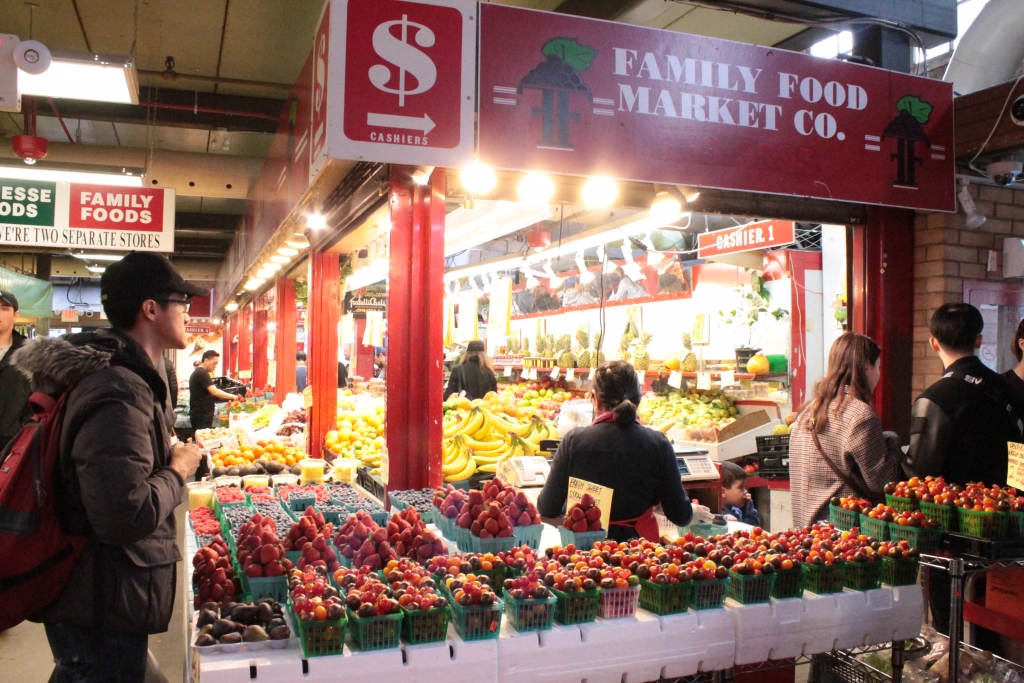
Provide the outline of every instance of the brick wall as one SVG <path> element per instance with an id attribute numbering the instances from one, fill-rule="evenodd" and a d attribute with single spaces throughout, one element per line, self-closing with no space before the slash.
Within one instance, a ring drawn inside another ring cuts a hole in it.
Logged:
<path id="1" fill-rule="evenodd" d="M 968 187 L 978 209 L 988 219 L 979 229 L 969 230 L 964 227 L 965 217 L 961 210 L 954 214 L 942 213 L 920 213 L 915 218 L 914 295 L 914 353 L 912 386 L 914 397 L 942 376 L 942 364 L 928 346 L 929 334 L 927 324 L 934 310 L 945 303 L 962 302 L 964 280 L 1002 280 L 1002 238 L 1013 236 L 1024 237 L 1024 191 L 998 187 L 972 185 Z M 989 249 L 997 252 L 997 271 L 987 272 Z"/>

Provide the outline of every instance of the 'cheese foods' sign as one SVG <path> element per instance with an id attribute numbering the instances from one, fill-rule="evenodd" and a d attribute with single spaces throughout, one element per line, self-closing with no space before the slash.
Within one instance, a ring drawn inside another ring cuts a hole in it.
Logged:
<path id="1" fill-rule="evenodd" d="M 173 252 L 175 190 L 9 179 L 0 178 L 0 244 L 68 249 L 131 250 Z"/>

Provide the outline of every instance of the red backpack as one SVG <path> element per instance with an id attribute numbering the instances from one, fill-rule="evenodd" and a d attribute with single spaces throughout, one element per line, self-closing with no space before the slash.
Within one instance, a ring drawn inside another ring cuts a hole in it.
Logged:
<path id="1" fill-rule="evenodd" d="M 55 485 L 59 476 L 58 469 L 62 425 L 69 389 L 56 398 L 37 391 L 28 398 L 35 414 L 0 454 L 0 586 L 0 603 L 5 607 L 0 613 L 0 631 L 13 627 L 54 602 L 61 594 L 87 541 L 88 536 L 72 536 L 65 533 L 58 517 L 55 502 Z"/>

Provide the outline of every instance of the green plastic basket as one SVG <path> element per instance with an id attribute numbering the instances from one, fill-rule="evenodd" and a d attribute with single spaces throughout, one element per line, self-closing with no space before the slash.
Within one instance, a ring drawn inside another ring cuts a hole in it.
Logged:
<path id="1" fill-rule="evenodd" d="M 503 604 L 500 599 L 491 605 L 484 605 L 462 606 L 452 602 L 451 607 L 451 617 L 456 633 L 465 641 L 474 641 L 492 639 L 497 639 L 499 636 Z"/>
<path id="2" fill-rule="evenodd" d="M 728 592 L 730 577 L 722 579 L 691 581 L 692 587 L 692 594 L 691 606 L 696 610 L 702 610 L 722 607 Z"/>
<path id="3" fill-rule="evenodd" d="M 342 654 L 345 642 L 345 631 L 347 622 L 345 618 L 329 621 L 301 621 L 289 604 L 292 620 L 296 625 L 303 652 L 305 658 Z"/>
<path id="4" fill-rule="evenodd" d="M 854 590 L 867 590 L 879 588 L 881 583 L 881 563 L 876 561 L 874 562 L 847 562 L 844 566 L 844 586 Z"/>
<path id="5" fill-rule="evenodd" d="M 917 584 L 919 571 L 919 561 L 916 559 L 906 559 L 896 560 L 886 557 L 882 561 L 881 577 L 882 583 L 893 586 L 912 585 Z"/>
<path id="6" fill-rule="evenodd" d="M 888 531 L 889 527 L 887 522 L 871 518 L 861 513 L 860 518 L 860 524 L 861 532 L 866 535 L 873 538 L 878 541 L 884 541 L 888 540 Z"/>
<path id="7" fill-rule="evenodd" d="M 499 552 L 507 552 L 518 545 L 517 539 L 513 536 L 502 538 L 497 538 L 483 539 L 473 535 L 467 530 L 462 530 L 466 532 L 460 539 L 457 531 L 457 541 L 459 549 L 464 552 L 487 553 L 497 554 Z"/>
<path id="8" fill-rule="evenodd" d="M 977 511 L 958 507 L 958 520 L 960 531 L 966 535 L 988 539 L 1007 537 L 1009 517 L 1008 513 Z"/>
<path id="9" fill-rule="evenodd" d="M 785 354 L 768 354 L 766 357 L 769 363 L 769 374 L 785 374 L 788 369 L 788 360 Z"/>
<path id="10" fill-rule="evenodd" d="M 544 525 L 542 524 L 536 524 L 527 526 L 517 526 L 513 527 L 513 537 L 518 545 L 525 545 L 536 551 L 539 547 Z"/>
<path id="11" fill-rule="evenodd" d="M 730 570 L 728 596 L 742 604 L 752 604 L 768 602 L 772 596 L 776 578 L 775 574 L 742 575 Z"/>
<path id="12" fill-rule="evenodd" d="M 410 611 L 403 607 L 402 611 L 404 615 L 401 635 L 403 640 L 412 645 L 445 641 L 449 620 L 449 608 L 445 607 L 426 610 L 420 610 Z"/>
<path id="13" fill-rule="evenodd" d="M 1009 512 L 1008 531 L 1009 536 L 1015 538 L 1024 538 L 1024 512 Z"/>
<path id="14" fill-rule="evenodd" d="M 597 588 L 589 591 L 569 593 L 562 592 L 552 588 L 550 589 L 557 599 L 554 618 L 559 624 L 568 625 L 595 621 L 597 615 L 601 589 Z"/>
<path id="15" fill-rule="evenodd" d="M 830 509 L 829 513 L 830 521 L 836 528 L 843 531 L 847 531 L 859 524 L 859 513 L 841 508 L 837 506 L 829 505 Z"/>
<path id="16" fill-rule="evenodd" d="M 774 584 L 771 597 L 778 599 L 802 597 L 804 587 L 804 574 L 800 566 L 792 569 L 783 571 L 776 571 Z"/>
<path id="17" fill-rule="evenodd" d="M 269 597 L 282 604 L 286 603 L 288 599 L 288 592 L 287 577 L 283 576 L 273 577 L 250 577 L 243 572 L 240 575 L 243 591 L 249 595 L 252 600 L 258 600 L 265 597 Z"/>
<path id="18" fill-rule="evenodd" d="M 562 547 L 572 544 L 582 552 L 587 552 L 592 548 L 594 543 L 603 540 L 607 538 L 607 530 L 588 532 L 574 532 L 561 526 L 558 527 Z"/>
<path id="19" fill-rule="evenodd" d="M 931 552 L 938 549 L 942 533 L 941 528 L 928 528 L 903 526 L 893 522 L 889 526 L 889 539 L 894 542 L 907 540 L 911 548 L 915 548 L 922 552 Z"/>
<path id="20" fill-rule="evenodd" d="M 641 590 L 639 606 L 644 609 L 660 616 L 685 612 L 689 608 L 692 595 L 691 581 L 686 581 L 674 584 L 659 584 L 650 580 L 640 579 Z"/>
<path id="21" fill-rule="evenodd" d="M 399 646 L 402 631 L 403 613 L 389 615 L 369 617 L 360 617 L 348 607 L 346 609 L 348 616 L 349 631 L 355 646 L 362 651 L 369 651 L 395 648 Z"/>
<path id="22" fill-rule="evenodd" d="M 844 581 L 843 565 L 824 565 L 803 564 L 805 590 L 817 594 L 825 594 L 842 592 Z"/>
<path id="23" fill-rule="evenodd" d="M 639 603 L 639 597 L 641 590 L 640 585 L 623 588 L 602 588 L 600 596 L 598 614 L 602 619 L 609 619 L 633 616 Z"/>
<path id="24" fill-rule="evenodd" d="M 901 497 L 890 494 L 885 494 L 885 498 L 886 504 L 898 511 L 917 511 L 919 500 Z"/>
<path id="25" fill-rule="evenodd" d="M 951 505 L 938 505 L 930 502 L 920 501 L 920 510 L 924 513 L 926 517 L 936 520 L 939 524 L 942 530 L 948 532 L 955 532 L 958 528 L 958 517 L 956 513 L 956 507 Z"/>
<path id="26" fill-rule="evenodd" d="M 553 597 L 541 599 L 530 599 L 518 600 L 506 594 L 503 599 L 505 613 L 512 627 L 521 632 L 528 631 L 550 630 L 552 627 L 557 598 Z"/>

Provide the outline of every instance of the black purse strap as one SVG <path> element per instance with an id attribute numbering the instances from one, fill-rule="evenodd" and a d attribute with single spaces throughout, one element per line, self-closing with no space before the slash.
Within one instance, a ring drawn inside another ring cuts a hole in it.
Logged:
<path id="1" fill-rule="evenodd" d="M 870 496 L 866 494 L 863 488 L 849 475 L 844 472 L 826 455 L 816 432 L 816 429 L 812 418 L 810 432 L 815 445 L 820 454 L 825 462 L 833 472 L 846 486 L 852 490 L 857 497 L 866 499 L 870 499 Z"/>

